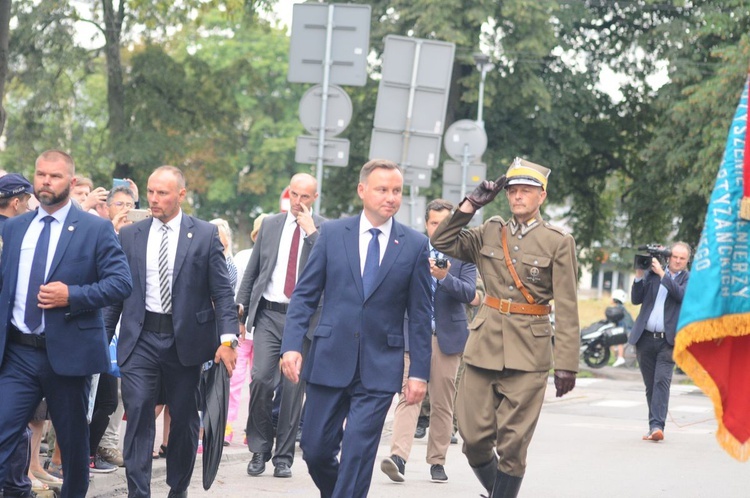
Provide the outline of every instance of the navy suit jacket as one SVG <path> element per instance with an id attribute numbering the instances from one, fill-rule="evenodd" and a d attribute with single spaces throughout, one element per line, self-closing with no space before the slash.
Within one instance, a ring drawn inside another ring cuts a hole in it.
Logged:
<path id="1" fill-rule="evenodd" d="M 131 293 L 132 285 L 130 271 L 110 221 L 84 212 L 73 205 L 66 217 L 46 282 L 60 281 L 68 286 L 69 306 L 44 310 L 47 353 L 51 367 L 56 374 L 67 376 L 85 376 L 109 370 L 108 343 L 102 315 L 102 308 L 124 299 Z M 2 364 L 15 297 L 21 244 L 27 230 L 37 213 L 33 211 L 7 220 L 3 227 L 3 247 L 1 263 L 0 300 L 0 365 Z"/>
<path id="2" fill-rule="evenodd" d="M 325 222 L 321 227 L 320 235 L 312 250 L 308 262 L 294 291 L 286 318 L 281 351 L 302 351 L 303 339 L 322 293 L 328 296 L 323 305 L 319 323 L 314 331 L 311 349 L 303 364 L 302 376 L 307 382 L 342 389 L 352 383 L 358 365 L 362 385 L 368 390 L 394 393 L 401 391 L 404 362 L 403 318 L 407 309 L 411 320 L 409 335 L 411 364 L 409 376 L 429 380 L 431 348 L 429 255 L 427 237 L 393 220 L 392 229 L 373 289 L 369 295 L 364 295 L 359 254 L 359 215 L 350 218 Z"/>
<path id="3" fill-rule="evenodd" d="M 664 316 L 666 339 L 670 345 L 674 345 L 677 322 L 689 276 L 689 270 L 683 270 L 676 278 L 672 279 L 666 273 L 663 279 L 649 269 L 641 280 L 633 284 L 631 291 L 631 300 L 633 304 L 642 304 L 640 311 L 631 331 L 628 342 L 635 345 L 645 329 L 648 320 L 653 309 L 660 285 L 664 285 L 668 292 L 664 307 Z"/>
<path id="4" fill-rule="evenodd" d="M 216 226 L 183 213 L 173 271 L 172 292 L 172 317 L 176 348 L 179 360 L 185 366 L 197 365 L 214 358 L 222 334 L 237 334 L 239 329 L 233 289 L 231 285 L 221 244 Z M 133 275 L 133 292 L 127 300 L 106 310 L 107 329 L 113 332 L 120 316 L 122 317 L 117 353 L 118 362 L 121 366 L 128 360 L 141 334 L 145 316 L 146 274 L 146 256 L 149 232 L 153 219 L 149 219 L 123 227 L 120 232 L 120 239 Z"/>

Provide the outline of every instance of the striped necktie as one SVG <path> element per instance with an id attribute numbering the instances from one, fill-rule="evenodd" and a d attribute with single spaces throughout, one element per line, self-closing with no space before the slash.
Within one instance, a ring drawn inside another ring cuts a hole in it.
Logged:
<path id="1" fill-rule="evenodd" d="M 163 313 L 168 314 L 172 312 L 171 297 L 171 287 L 169 279 L 169 270 L 168 266 L 169 260 L 169 225 L 162 225 L 161 229 L 162 233 L 162 237 L 159 249 L 158 265 L 159 273 L 160 294 Z"/>

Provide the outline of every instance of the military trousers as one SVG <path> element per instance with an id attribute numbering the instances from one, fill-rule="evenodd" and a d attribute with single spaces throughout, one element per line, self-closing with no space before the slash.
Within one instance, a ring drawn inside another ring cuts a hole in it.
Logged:
<path id="1" fill-rule="evenodd" d="M 463 450 L 471 467 L 480 467 L 493 459 L 493 449 L 498 453 L 498 470 L 512 476 L 521 477 L 525 474 L 527 450 L 536 427 L 543 402 L 547 383 L 548 371 L 528 372 L 506 369 L 499 371 L 483 369 L 467 364 L 460 382 L 456 406 L 459 432 L 464 442 Z"/>

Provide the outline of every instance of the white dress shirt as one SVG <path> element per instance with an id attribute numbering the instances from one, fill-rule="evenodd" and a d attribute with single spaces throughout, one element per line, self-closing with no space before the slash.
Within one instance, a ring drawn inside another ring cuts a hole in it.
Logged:
<path id="1" fill-rule="evenodd" d="M 70 199 L 66 205 L 51 215 L 44 210 L 44 206 L 40 205 L 36 215 L 29 226 L 23 238 L 20 252 L 17 282 L 11 321 L 21 332 L 41 334 L 45 328 L 44 312 L 42 318 L 42 323 L 36 331 L 30 331 L 25 324 L 25 308 L 32 264 L 37 243 L 45 223 L 40 220 L 47 216 L 51 216 L 55 219 L 50 224 L 50 237 L 45 272 L 45 283 L 47 278 L 63 228 L 65 220 L 72 206 Z M 75 228 L 71 225 L 67 229 L 72 230 Z"/>
<path id="2" fill-rule="evenodd" d="M 297 227 L 296 218 L 291 212 L 287 212 L 279 244 L 276 263 L 268 285 L 263 294 L 263 298 L 270 302 L 283 303 L 289 303 L 290 299 L 284 294 L 284 290 L 286 279 L 287 269 L 294 231 Z M 304 230 L 300 229 L 300 239 L 298 249 L 296 274 L 299 275 L 299 267 L 305 234 Z"/>
<path id="3" fill-rule="evenodd" d="M 380 255 L 379 261 L 381 263 L 385 252 L 392 228 L 393 223 L 393 219 L 389 218 L 385 223 L 377 227 L 373 226 L 363 212 L 360 217 L 359 231 L 360 235 L 359 240 L 360 268 L 360 273 L 363 274 L 369 244 L 372 239 L 372 234 L 368 231 L 372 228 L 377 228 L 381 231 L 378 236 Z"/>
<path id="4" fill-rule="evenodd" d="M 164 312 L 161 301 L 159 271 L 159 251 L 162 238 L 162 227 L 165 223 L 153 217 L 148 237 L 146 257 L 146 291 L 145 302 L 146 310 L 151 312 L 164 314 Z M 183 214 L 181 208 L 177 215 L 165 225 L 169 226 L 168 235 L 168 271 L 170 290 L 171 292 L 173 281 L 173 272 L 180 232 L 181 223 Z"/>

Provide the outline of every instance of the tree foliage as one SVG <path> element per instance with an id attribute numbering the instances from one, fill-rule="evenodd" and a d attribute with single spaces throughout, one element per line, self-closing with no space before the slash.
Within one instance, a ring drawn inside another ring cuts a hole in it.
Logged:
<path id="1" fill-rule="evenodd" d="M 359 167 L 368 159 L 384 36 L 394 34 L 454 42 L 456 49 L 446 123 L 476 117 L 479 77 L 471 54 L 481 51 L 491 56 L 497 67 L 486 78 L 484 119 L 489 143 L 483 158 L 491 178 L 501 175 L 516 155 L 551 167 L 550 203 L 561 206 L 581 248 L 602 248 L 603 252 L 653 241 L 685 240 L 695 244 L 701 229 L 707 200 L 722 154 L 726 133 L 750 58 L 750 6 L 744 0 L 464 0 L 356 0 L 372 6 L 370 78 L 365 86 L 346 88 L 354 103 L 353 121 L 343 135 L 351 143 L 349 168 L 325 168 L 322 208 L 329 218 L 355 212 L 361 207 L 355 189 Z M 289 42 L 286 32 L 266 20 L 275 0 L 96 1 L 85 10 L 69 1 L 16 0 L 12 4 L 6 85 L 7 123 L 2 168 L 29 173 L 34 154 L 53 146 L 71 150 L 82 171 L 107 186 L 112 175 L 133 177 L 143 185 L 151 168 L 169 162 L 186 170 L 191 192 L 191 208 L 204 217 L 225 216 L 244 234 L 259 211 L 277 211 L 279 193 L 294 173 L 315 168 L 294 163 L 295 138 L 304 132 L 298 118 L 298 102 L 308 86 L 286 82 Z M 620 99 L 613 99 L 599 87 L 599 73 L 608 68 L 625 77 Z M 433 173 L 433 185 L 419 193 L 431 198 L 440 196 L 442 167 Z M 661 70 L 670 77 L 666 86 L 652 86 L 652 77 Z M 81 40 L 81 25 L 94 27 L 94 40 Z M 503 202 L 495 202 L 486 213 L 508 215 Z M 596 264 L 596 252 L 584 252 L 590 260 Z M 0 70 L 2 61 L 2 26 L 0 22 Z"/>

